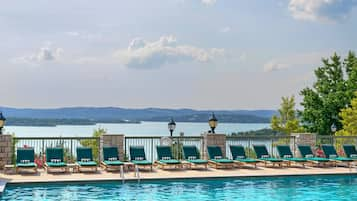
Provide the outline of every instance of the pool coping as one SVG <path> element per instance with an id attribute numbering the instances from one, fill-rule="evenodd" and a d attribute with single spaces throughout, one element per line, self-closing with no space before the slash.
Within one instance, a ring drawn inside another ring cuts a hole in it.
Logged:
<path id="1" fill-rule="evenodd" d="M 1 181 L 5 182 L 4 191 L 7 184 L 11 185 L 26 184 L 43 184 L 48 183 L 53 184 L 60 183 L 64 183 L 68 184 L 73 183 L 93 183 L 98 182 L 102 183 L 109 182 L 121 182 L 125 183 L 127 182 L 131 183 L 135 182 L 158 181 L 186 180 L 209 179 L 218 179 L 241 178 L 259 178 L 266 177 L 264 178 L 277 177 L 295 177 L 318 176 L 322 176 L 345 175 L 357 175 L 357 172 L 352 172 L 348 173 L 344 172 L 328 172 L 324 173 L 315 173 L 305 174 L 307 173 L 301 174 L 281 174 L 259 175 L 243 175 L 227 176 L 223 175 L 211 176 L 186 176 L 172 177 L 162 178 L 158 177 L 146 178 L 139 178 L 141 179 L 133 178 L 124 179 L 118 178 L 98 178 L 92 179 L 94 178 L 84 179 L 67 179 L 45 180 L 40 180 L 32 181 L 30 180 L 22 181 L 0 180 Z M 1 190 L 0 193 L 1 196 Z"/>

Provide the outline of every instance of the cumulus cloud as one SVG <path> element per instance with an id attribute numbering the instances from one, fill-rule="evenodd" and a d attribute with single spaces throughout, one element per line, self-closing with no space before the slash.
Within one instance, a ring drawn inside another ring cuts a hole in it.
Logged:
<path id="1" fill-rule="evenodd" d="M 201 0 L 202 3 L 206 5 L 213 5 L 218 1 L 216 0 Z"/>
<path id="2" fill-rule="evenodd" d="M 128 67 L 133 68 L 157 68 L 165 64 L 172 63 L 195 61 L 200 62 L 209 62 L 214 60 L 218 57 L 224 56 L 224 50 L 215 48 L 207 49 L 200 48 L 188 45 L 179 45 L 175 37 L 171 35 L 166 36 L 162 36 L 159 40 L 155 41 L 147 41 L 143 39 L 139 38 L 132 40 L 127 49 L 119 50 L 115 52 L 114 56 L 119 58 L 122 63 Z"/>
<path id="3" fill-rule="evenodd" d="M 299 54 L 291 55 L 281 58 L 274 58 L 266 62 L 263 67 L 264 72 L 270 72 L 284 70 L 296 67 L 316 65 L 322 60 L 320 59 L 329 54 L 326 50 L 325 52 L 315 52 Z"/>
<path id="4" fill-rule="evenodd" d="M 16 63 L 27 63 L 36 64 L 44 62 L 48 62 L 58 60 L 61 56 L 63 52 L 63 50 L 62 48 L 58 48 L 42 47 L 36 52 L 32 54 L 23 56 L 22 57 L 18 57 L 12 60 Z"/>
<path id="5" fill-rule="evenodd" d="M 349 14 L 353 7 L 357 5 L 357 0 L 290 0 L 288 8 L 294 18 L 300 20 L 318 21 L 325 22 L 334 22 L 343 20 L 347 18 Z"/>

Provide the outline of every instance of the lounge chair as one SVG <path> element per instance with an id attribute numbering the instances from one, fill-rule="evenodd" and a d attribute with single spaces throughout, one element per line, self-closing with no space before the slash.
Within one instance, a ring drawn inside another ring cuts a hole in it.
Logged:
<path id="1" fill-rule="evenodd" d="M 210 166 L 211 166 L 217 169 L 220 168 L 233 168 L 234 166 L 234 161 L 226 158 L 224 157 L 223 156 L 221 148 L 218 146 L 212 145 L 214 146 L 207 146 L 208 155 L 209 159 L 208 161 Z"/>
<path id="2" fill-rule="evenodd" d="M 186 162 L 190 164 L 190 169 L 195 168 L 202 167 L 206 169 L 208 168 L 208 161 L 200 158 L 200 154 L 196 146 L 192 145 L 186 145 L 182 147 L 183 152 L 183 156 Z"/>
<path id="3" fill-rule="evenodd" d="M 81 172 L 84 170 L 88 170 L 95 172 L 97 171 L 97 164 L 93 159 L 92 152 L 92 148 L 83 147 L 79 147 L 76 149 L 77 155 L 77 160 L 76 164 L 78 165 L 78 171 Z"/>
<path id="4" fill-rule="evenodd" d="M 183 168 L 181 161 L 178 160 L 173 157 L 170 146 L 156 146 L 157 150 L 158 160 L 154 163 L 160 168 L 165 169 L 166 167 L 170 167 L 170 168 L 174 167 L 175 169 L 180 168 L 180 169 Z"/>
<path id="5" fill-rule="evenodd" d="M 236 164 L 238 164 L 238 166 L 249 165 L 253 165 L 255 169 L 256 167 L 257 169 L 257 164 L 261 162 L 260 161 L 255 159 L 249 158 L 247 157 L 243 146 L 239 145 L 231 145 L 230 148 L 232 156 L 233 159 Z"/>
<path id="6" fill-rule="evenodd" d="M 34 149 L 32 148 L 17 148 L 16 168 L 16 173 L 22 172 L 20 171 L 23 170 L 33 170 L 36 174 L 37 172 L 37 166 L 34 162 L 35 158 Z"/>
<path id="7" fill-rule="evenodd" d="M 61 172 L 67 172 L 68 170 L 67 165 L 64 161 L 64 153 L 63 148 L 59 147 L 55 147 L 57 148 L 46 148 L 46 161 L 44 165 L 46 171 L 49 172 L 58 172 L 58 170 Z"/>
<path id="8" fill-rule="evenodd" d="M 265 145 L 253 145 L 253 147 L 257 157 L 257 159 L 264 163 L 264 164 L 266 168 L 268 164 L 271 164 L 274 168 L 276 164 L 277 165 L 280 167 L 281 167 L 285 164 L 288 164 L 284 160 L 272 157 L 269 153 Z"/>
<path id="9" fill-rule="evenodd" d="M 124 164 L 123 162 L 119 160 L 118 148 L 113 146 L 106 146 L 108 147 L 103 147 L 103 161 L 101 161 L 101 165 L 105 171 L 119 171 Z"/>
<path id="10" fill-rule="evenodd" d="M 152 170 L 153 163 L 147 160 L 144 147 L 142 146 L 130 146 L 130 156 L 131 162 L 139 168 L 141 168 L 139 167 L 145 168 L 149 167 L 152 172 Z"/>
<path id="11" fill-rule="evenodd" d="M 352 167 L 353 159 L 345 157 L 342 157 L 338 155 L 336 150 L 334 146 L 333 145 L 329 145 L 325 144 L 326 145 L 322 145 L 322 149 L 325 155 L 325 157 L 333 161 L 335 161 L 335 165 L 337 166 L 337 163 L 348 165 L 346 166 L 350 168 Z"/>
<path id="12" fill-rule="evenodd" d="M 292 164 L 292 163 L 296 164 L 300 164 L 303 167 L 305 167 L 305 164 L 309 163 L 308 162 L 306 158 L 298 158 L 294 157 L 294 156 L 291 150 L 289 145 L 277 145 L 276 147 L 280 158 L 285 160 L 288 161 L 288 164 L 289 168 Z"/>
<path id="13" fill-rule="evenodd" d="M 343 149 L 347 158 L 349 158 L 355 161 L 357 161 L 357 151 L 355 146 L 350 144 L 345 144 L 344 146 L 343 144 Z"/>
<path id="14" fill-rule="evenodd" d="M 313 167 L 314 165 L 317 166 L 323 165 L 321 166 L 327 166 L 331 164 L 331 161 L 329 159 L 320 157 L 316 157 L 313 152 L 310 146 L 308 145 L 298 145 L 298 149 L 302 157 L 307 159 Z"/>

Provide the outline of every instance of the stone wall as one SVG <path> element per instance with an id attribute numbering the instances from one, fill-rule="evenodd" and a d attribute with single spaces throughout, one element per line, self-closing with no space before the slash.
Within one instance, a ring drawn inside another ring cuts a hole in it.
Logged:
<path id="1" fill-rule="evenodd" d="M 298 150 L 297 144 L 298 145 L 309 145 L 313 147 L 317 145 L 316 144 L 317 135 L 313 133 L 293 133 L 290 135 L 295 137 L 294 141 L 293 138 L 290 143 L 292 148 L 294 148 L 295 145 L 295 155 L 299 157 L 301 156 Z"/>
<path id="2" fill-rule="evenodd" d="M 118 147 L 119 157 L 120 160 L 123 161 L 124 161 L 125 156 L 124 147 L 124 142 L 125 138 L 123 134 L 118 135 L 114 134 L 105 134 L 101 136 L 100 141 L 100 152 L 101 152 L 100 156 L 101 160 L 103 159 L 102 156 L 103 158 L 102 152 L 102 148 L 105 146 L 114 146 Z"/>
<path id="3" fill-rule="evenodd" d="M 227 156 L 226 155 L 226 135 L 224 134 L 209 134 L 205 133 L 204 135 L 203 133 L 203 141 L 201 144 L 201 155 L 202 155 L 204 159 L 208 159 L 208 157 L 207 146 L 211 145 L 215 145 L 220 146 L 222 151 L 223 157 Z"/>
<path id="4" fill-rule="evenodd" d="M 12 136 L 10 135 L 0 135 L 0 169 L 3 169 L 4 165 L 11 164 L 12 164 L 12 144 L 13 146 L 12 140 Z"/>

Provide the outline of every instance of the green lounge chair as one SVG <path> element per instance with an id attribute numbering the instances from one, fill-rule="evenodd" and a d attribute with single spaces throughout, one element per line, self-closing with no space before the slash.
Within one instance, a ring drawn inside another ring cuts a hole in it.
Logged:
<path id="1" fill-rule="evenodd" d="M 344 146 L 343 144 L 343 149 L 347 158 L 349 158 L 355 161 L 357 161 L 357 151 L 355 146 L 350 144 L 345 144 Z"/>
<path id="2" fill-rule="evenodd" d="M 89 169 L 90 171 L 97 172 L 97 164 L 94 160 L 93 162 L 92 149 L 93 148 L 83 147 L 78 147 L 76 150 L 77 155 L 77 159 L 78 171 L 81 172 L 84 170 L 88 170 Z"/>
<path id="3" fill-rule="evenodd" d="M 281 167 L 285 164 L 288 164 L 284 160 L 272 157 L 271 156 L 268 151 L 265 145 L 253 145 L 253 148 L 256 154 L 258 160 L 259 160 L 264 163 L 264 164 L 266 168 L 268 164 L 271 164 L 274 168 L 276 164 L 277 165 L 280 167 Z"/>
<path id="4" fill-rule="evenodd" d="M 130 146 L 130 156 L 131 162 L 139 168 L 142 167 L 144 168 L 149 167 L 152 172 L 152 166 L 153 166 L 152 162 L 147 160 L 145 152 L 144 146 Z"/>
<path id="5" fill-rule="evenodd" d="M 249 158 L 247 157 L 243 146 L 239 145 L 231 145 L 230 148 L 233 160 L 234 160 L 234 162 L 240 166 L 245 165 L 253 165 L 255 169 L 256 167 L 257 169 L 257 164 L 261 162 L 260 161 L 255 159 Z"/>
<path id="6" fill-rule="evenodd" d="M 202 167 L 206 169 L 208 168 L 208 161 L 200 158 L 200 154 L 196 146 L 192 145 L 186 145 L 182 147 L 183 152 L 183 156 L 186 162 L 190 164 L 190 169 L 195 168 Z"/>
<path id="7" fill-rule="evenodd" d="M 333 145 L 329 145 L 325 144 L 326 145 L 322 145 L 322 149 L 325 155 L 325 157 L 333 161 L 335 161 L 336 164 L 335 164 L 337 167 L 337 163 L 341 163 L 347 165 L 347 167 L 351 168 L 352 167 L 353 159 L 345 157 L 342 157 L 338 155 L 336 150 L 334 146 Z"/>
<path id="8" fill-rule="evenodd" d="M 46 148 L 46 161 L 44 165 L 45 168 L 47 172 L 52 172 L 56 171 L 57 172 L 58 170 L 62 172 L 67 172 L 68 170 L 67 165 L 64 161 L 64 153 L 63 148 L 59 147 L 55 147 L 57 148 Z"/>
<path id="9" fill-rule="evenodd" d="M 298 145 L 298 149 L 302 157 L 307 159 L 313 167 L 314 165 L 318 166 L 323 165 L 321 166 L 326 166 L 331 164 L 331 161 L 329 159 L 320 157 L 316 157 L 313 152 L 310 146 L 308 145 Z"/>
<path id="10" fill-rule="evenodd" d="M 308 163 L 307 159 L 303 158 L 298 158 L 294 157 L 294 156 L 291 150 L 289 145 L 277 145 L 276 147 L 280 158 L 284 159 L 284 160 L 288 161 L 288 166 L 290 167 L 292 163 L 303 165 L 301 166 L 304 167 L 306 166 L 304 165 Z"/>
<path id="11" fill-rule="evenodd" d="M 220 168 L 230 168 L 230 169 L 234 167 L 234 161 L 223 157 L 222 151 L 220 147 L 215 145 L 210 145 L 212 146 L 207 146 L 208 155 L 209 159 L 208 161 L 210 166 L 211 166 L 217 169 Z"/>
<path id="12" fill-rule="evenodd" d="M 157 151 L 158 159 L 155 163 L 158 167 L 164 169 L 167 167 L 181 168 L 183 167 L 181 161 L 174 159 L 174 158 L 171 151 L 171 147 L 169 146 L 158 146 L 156 147 Z"/>
<path id="13" fill-rule="evenodd" d="M 101 165 L 105 171 L 119 171 L 120 169 L 124 164 L 123 162 L 119 160 L 118 148 L 113 146 L 106 146 L 108 147 L 103 147 L 103 161 L 101 161 Z"/>
<path id="14" fill-rule="evenodd" d="M 16 168 L 16 173 L 22 172 L 20 171 L 23 170 L 33 170 L 36 174 L 37 172 L 37 166 L 34 162 L 35 158 L 34 149 L 32 148 L 17 148 Z"/>

